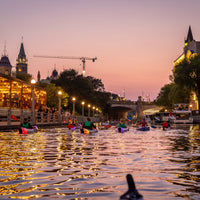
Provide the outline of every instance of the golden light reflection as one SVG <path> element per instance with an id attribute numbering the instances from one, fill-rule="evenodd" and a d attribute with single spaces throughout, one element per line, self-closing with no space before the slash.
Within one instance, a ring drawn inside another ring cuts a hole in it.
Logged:
<path id="1" fill-rule="evenodd" d="M 40 173 L 39 169 L 45 166 L 43 154 L 40 150 L 44 149 L 45 139 L 42 135 L 37 135 L 41 137 L 33 138 L 28 138 L 21 135 L 15 135 L 13 140 L 13 134 L 9 135 L 0 134 L 1 159 L 0 166 L 0 176 L 5 178 L 1 180 L 1 194 L 6 195 L 10 195 L 15 193 L 28 192 L 37 189 L 38 185 L 32 185 L 32 180 L 34 179 L 35 174 Z M 17 196 L 10 197 L 12 198 L 28 199 L 30 197 L 21 197 Z M 25 187 L 29 185 L 32 187 Z M 6 183 L 5 185 L 2 183 Z"/>

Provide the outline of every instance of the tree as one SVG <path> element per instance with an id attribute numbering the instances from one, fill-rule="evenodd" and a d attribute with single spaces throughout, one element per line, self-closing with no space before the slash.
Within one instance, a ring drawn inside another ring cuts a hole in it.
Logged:
<path id="1" fill-rule="evenodd" d="M 174 104 L 181 103 L 189 103 L 190 99 L 190 93 L 191 93 L 189 89 L 187 87 L 178 85 L 174 83 L 173 83 L 168 96 L 169 100 L 171 103 L 171 104 L 173 108 Z"/>
<path id="2" fill-rule="evenodd" d="M 193 91 L 195 92 L 197 96 L 198 102 L 200 102 L 200 55 L 198 55 L 192 58 L 188 61 L 186 59 L 175 67 L 173 75 L 174 75 L 174 79 L 175 83 L 182 87 L 183 86 L 185 86 L 190 92 Z"/>
<path id="3" fill-rule="evenodd" d="M 16 78 L 17 78 L 26 82 L 30 84 L 32 78 L 33 78 L 31 74 L 25 74 L 21 73 L 20 75 L 20 73 L 16 73 Z"/>
<path id="4" fill-rule="evenodd" d="M 73 69 L 69 69 L 71 70 L 66 70 L 62 72 L 57 80 L 53 80 L 52 83 L 57 84 L 55 85 L 59 86 L 67 93 L 72 97 L 76 97 L 76 111 L 80 113 L 81 113 L 81 101 L 85 100 L 84 101 L 93 105 L 100 108 L 104 112 L 106 111 L 108 106 L 108 102 L 107 93 L 104 92 L 104 86 L 100 79 L 96 79 L 96 78 L 90 76 L 86 77 L 82 77 L 84 76 L 78 74 L 78 72 Z M 70 97 L 69 102 L 69 109 L 73 109 L 72 108 L 73 103 Z"/>
<path id="5" fill-rule="evenodd" d="M 173 83 L 169 84 L 167 84 L 162 87 L 160 93 L 159 93 L 157 98 L 156 100 L 156 104 L 159 106 L 165 106 L 165 107 L 170 109 L 171 107 L 172 109 L 172 103 L 169 98 L 169 94 L 173 86 Z"/>
<path id="6" fill-rule="evenodd" d="M 93 88 L 95 91 L 99 91 L 103 92 L 105 90 L 104 85 L 100 79 L 97 79 L 93 77 L 89 76 L 85 77 L 92 83 Z"/>
<path id="7" fill-rule="evenodd" d="M 168 109 L 172 109 L 174 106 L 174 104 L 181 103 L 189 103 L 190 97 L 190 90 L 185 86 L 179 85 L 175 83 L 169 83 L 171 84 L 167 84 L 161 88 L 161 90 L 156 100 L 156 104 L 160 106 L 164 106 Z"/>
<path id="8" fill-rule="evenodd" d="M 52 84 L 50 84 L 46 87 L 47 93 L 47 106 L 50 107 L 54 107 L 58 108 L 59 99 L 58 96 L 58 91 L 62 91 L 61 101 L 61 105 L 64 109 L 65 108 L 68 106 L 68 101 L 69 95 L 65 92 L 63 91 L 61 87 L 57 87 L 56 85 L 51 83 Z"/>

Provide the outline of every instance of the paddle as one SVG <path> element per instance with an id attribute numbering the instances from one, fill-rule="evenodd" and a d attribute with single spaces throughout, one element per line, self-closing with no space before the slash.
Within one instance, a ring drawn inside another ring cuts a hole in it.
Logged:
<path id="1" fill-rule="evenodd" d="M 143 196 L 140 194 L 139 193 L 136 188 L 134 181 L 131 174 L 128 174 L 126 177 L 128 185 L 128 191 L 122 195 L 120 196 L 120 200 L 143 200 Z"/>

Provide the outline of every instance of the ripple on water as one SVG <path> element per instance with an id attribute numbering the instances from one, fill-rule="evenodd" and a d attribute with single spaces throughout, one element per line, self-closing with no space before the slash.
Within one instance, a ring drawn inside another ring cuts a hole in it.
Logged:
<path id="1" fill-rule="evenodd" d="M 66 129 L 45 129 L 40 132 L 30 135 L 20 135 L 17 133 L 0 133 L 0 145 L 1 149 L 0 168 L 0 199 L 7 199 L 11 198 L 24 199 L 24 198 L 47 199 L 116 199 L 127 190 L 126 173 L 132 173 L 138 189 L 146 199 L 151 200 L 163 199 L 168 200 L 184 198 L 191 199 L 199 199 L 200 161 L 200 143 L 199 130 L 192 129 L 188 130 L 182 130 L 179 126 L 179 129 L 172 129 L 168 131 L 163 131 L 157 128 L 147 132 L 139 132 L 132 128 L 127 133 L 121 134 L 115 132 L 115 130 L 101 131 L 97 134 L 93 135 L 82 135 L 77 132 L 71 132 Z"/>

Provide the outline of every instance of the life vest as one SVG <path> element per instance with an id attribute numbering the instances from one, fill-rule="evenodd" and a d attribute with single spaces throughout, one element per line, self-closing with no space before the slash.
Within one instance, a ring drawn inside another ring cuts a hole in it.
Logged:
<path id="1" fill-rule="evenodd" d="M 85 121 L 84 125 L 86 126 L 84 127 L 90 127 L 91 126 L 91 122 L 89 121 Z"/>
<path id="2" fill-rule="evenodd" d="M 29 128 L 29 123 L 27 121 L 26 123 L 22 123 L 22 127 L 27 128 Z"/>
<path id="3" fill-rule="evenodd" d="M 147 123 L 148 122 L 143 121 L 141 122 L 139 123 L 141 123 L 142 127 L 145 127 Z"/>
<path id="4" fill-rule="evenodd" d="M 163 127 L 168 128 L 168 123 L 167 122 L 163 122 Z"/>
<path id="5" fill-rule="evenodd" d="M 124 128 L 126 128 L 126 126 L 123 122 L 123 124 L 119 124 L 119 127 Z"/>

